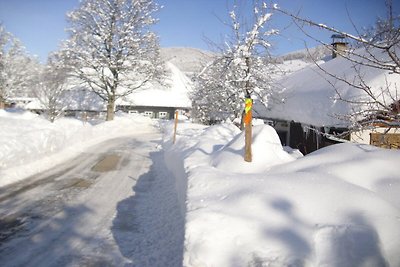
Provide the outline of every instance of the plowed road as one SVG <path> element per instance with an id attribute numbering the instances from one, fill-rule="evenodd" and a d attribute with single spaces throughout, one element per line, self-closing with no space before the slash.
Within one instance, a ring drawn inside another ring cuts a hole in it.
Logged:
<path id="1" fill-rule="evenodd" d="M 125 138 L 113 139 L 93 147 L 73 160 L 13 185 L 0 188 L 0 266 L 180 266 L 182 261 L 184 228 L 184 221 L 179 211 L 173 178 L 164 165 L 163 154 L 160 150 L 160 133 L 152 132 Z"/>

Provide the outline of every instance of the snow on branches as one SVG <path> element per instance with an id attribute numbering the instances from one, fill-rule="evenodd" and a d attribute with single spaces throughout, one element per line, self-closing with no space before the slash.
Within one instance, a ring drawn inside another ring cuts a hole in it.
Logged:
<path id="1" fill-rule="evenodd" d="M 158 20 L 152 16 L 160 8 L 151 0 L 84 0 L 79 8 L 68 14 L 70 26 L 70 37 L 66 42 L 63 49 L 66 61 L 72 66 L 75 74 L 97 94 L 107 102 L 107 120 L 113 119 L 115 100 L 120 97 L 128 95 L 134 90 L 142 87 L 149 81 L 163 72 L 163 64 L 160 63 L 158 37 L 149 29 Z"/>
<path id="2" fill-rule="evenodd" d="M 318 23 L 310 19 L 300 17 L 282 9 L 275 9 L 278 11 L 291 17 L 296 24 L 307 36 L 332 49 L 331 45 L 315 38 L 305 30 L 305 26 L 316 27 L 330 32 L 336 35 L 346 38 L 347 42 L 353 42 L 353 47 L 349 47 L 344 53 L 340 53 L 340 57 L 344 59 L 352 65 L 354 75 L 350 77 L 346 74 L 341 75 L 325 69 L 323 63 L 321 66 L 315 62 L 317 66 L 335 90 L 337 99 L 347 104 L 351 105 L 351 112 L 344 114 L 336 114 L 337 117 L 350 123 L 352 132 L 367 128 L 376 127 L 373 125 L 384 125 L 388 127 L 400 127 L 400 114 L 395 107 L 399 101 L 400 93 L 397 82 L 400 78 L 400 57 L 398 52 L 400 48 L 400 15 L 393 15 L 393 6 L 390 0 L 386 4 L 389 16 L 385 19 L 377 19 L 376 24 L 364 33 L 357 29 L 357 35 L 348 33 L 324 24 Z M 370 73 L 382 73 L 378 87 L 375 80 L 366 80 L 365 76 Z M 336 84 L 343 84 L 350 88 L 351 93 L 344 94 L 337 88 Z"/>
<path id="3" fill-rule="evenodd" d="M 272 70 L 269 51 L 270 45 L 268 38 L 272 35 L 278 34 L 278 30 L 270 29 L 267 24 L 272 15 L 266 3 L 262 2 L 255 2 L 250 15 L 245 18 L 238 15 L 239 11 L 239 6 L 234 6 L 232 11 L 229 12 L 231 32 L 231 37 L 225 40 L 220 56 L 207 66 L 198 77 L 196 92 L 192 95 L 196 117 L 196 109 L 201 111 L 199 115 L 201 121 L 220 121 L 229 118 L 240 118 L 243 108 L 244 98 L 250 95 L 258 99 L 262 102 L 267 100 L 267 98 L 273 94 L 272 86 L 271 71 Z M 247 20 L 252 22 L 250 24 L 243 22 Z"/>
<path id="4" fill-rule="evenodd" d="M 28 55 L 25 50 L 20 41 L 11 34 L 12 33 L 7 32 L 4 26 L 0 24 L 0 107 L 11 97 L 29 96 L 31 94 L 30 90 L 36 76 L 36 72 L 39 67 L 38 60 Z"/>

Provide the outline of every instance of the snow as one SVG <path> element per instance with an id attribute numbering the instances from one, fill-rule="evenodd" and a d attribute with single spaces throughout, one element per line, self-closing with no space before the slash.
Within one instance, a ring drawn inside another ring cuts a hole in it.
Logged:
<path id="1" fill-rule="evenodd" d="M 169 62 L 176 66 L 182 72 L 189 77 L 196 76 L 204 67 L 207 63 L 211 62 L 216 55 L 210 51 L 200 50 L 195 48 L 183 47 L 170 47 L 168 48 L 161 48 L 161 56 L 164 61 Z"/>
<path id="2" fill-rule="evenodd" d="M 339 119 L 337 115 L 353 114 L 355 106 L 347 102 L 337 100 L 337 96 L 335 89 L 341 94 L 344 99 L 350 100 L 365 99 L 365 94 L 360 90 L 356 90 L 347 84 L 327 75 L 316 66 L 312 65 L 303 68 L 287 76 L 284 76 L 278 83 L 286 90 L 279 96 L 285 100 L 279 103 L 270 103 L 267 109 L 258 106 L 257 113 L 269 118 L 300 122 L 306 124 L 317 126 L 348 126 L 348 122 Z M 346 80 L 354 84 L 367 84 L 380 101 L 384 102 L 389 98 L 387 93 L 383 92 L 388 84 L 391 90 L 391 95 L 396 95 L 397 88 L 400 83 L 400 76 L 392 74 L 389 71 L 360 65 L 355 67 L 353 62 L 340 56 L 320 65 L 326 72 Z M 373 51 L 376 57 L 384 62 L 384 55 L 378 51 Z M 367 52 L 361 48 L 354 53 L 368 57 Z"/>
<path id="3" fill-rule="evenodd" d="M 245 162 L 243 161 L 244 149 L 244 132 L 238 134 L 227 144 L 222 148 L 213 154 L 211 161 L 213 167 L 223 170 L 228 171 L 242 173 L 258 173 L 270 169 L 272 166 L 292 161 L 296 159 L 284 151 L 279 138 L 275 130 L 271 126 L 263 125 L 259 125 L 253 128 L 253 143 L 252 152 L 254 159 L 251 163 Z M 269 151 L 266 155 L 265 151 Z"/>
<path id="4" fill-rule="evenodd" d="M 178 127 L 177 143 L 172 145 L 170 139 L 171 133 L 167 131 L 165 142 L 167 164 L 176 177 L 179 193 L 187 196 L 181 198 L 182 206 L 186 208 L 185 245 L 184 266 L 387 266 L 399 266 L 400 239 L 396 238 L 400 235 L 400 198 L 396 193 L 400 188 L 400 178 L 396 166 L 400 159 L 400 150 L 384 150 L 366 145 L 346 144 L 331 146 L 296 160 L 275 143 L 277 134 L 268 126 L 256 126 L 254 133 L 254 162 L 248 164 L 240 162 L 239 155 L 244 142 L 242 135 L 230 124 L 208 127 L 203 127 L 189 123 L 181 123 Z M 187 185 L 184 189 L 178 185 L 186 179 Z M 217 163 L 223 162 L 223 168 Z"/>
<path id="5" fill-rule="evenodd" d="M 191 105 L 189 95 L 192 90 L 193 85 L 191 80 L 171 62 L 166 62 L 167 77 L 162 84 L 156 81 L 149 82 L 142 87 L 134 91 L 128 96 L 116 100 L 117 105 L 126 105 L 143 106 L 162 107 L 191 108 Z M 69 90 L 66 90 L 61 97 L 60 101 L 60 105 L 64 110 L 93 111 L 106 110 L 106 103 L 98 96 L 88 88 L 85 88 L 78 84 L 77 81 L 71 80 L 69 85 Z M 36 97 L 22 107 L 31 110 L 44 109 L 43 105 Z"/>
<path id="6" fill-rule="evenodd" d="M 191 102 L 188 95 L 192 88 L 192 83 L 186 75 L 182 73 L 179 69 L 170 62 L 166 62 L 167 73 L 169 73 L 164 85 L 153 82 L 146 84 L 144 87 L 134 91 L 128 96 L 116 102 L 120 105 L 151 106 L 174 107 L 187 108 L 191 107 Z"/>
<path id="7" fill-rule="evenodd" d="M 69 110 L 92 111 L 106 110 L 106 106 L 103 100 L 97 95 L 93 92 L 85 89 L 86 88 L 76 88 L 76 87 L 71 90 L 65 90 L 60 97 L 60 101 L 59 106 L 64 110 Z M 38 98 L 34 98 L 22 107 L 26 109 L 31 110 L 42 110 L 46 108 L 40 101 Z"/>
<path id="8" fill-rule="evenodd" d="M 292 73 L 293 73 L 304 68 L 308 66 L 308 67 L 312 65 L 314 63 L 307 62 L 303 60 L 297 59 L 293 59 L 295 60 L 285 60 L 283 63 L 277 64 L 278 69 L 285 75 Z M 276 78 L 282 78 L 281 76 L 282 74 L 276 76 Z"/>
<path id="9" fill-rule="evenodd" d="M 122 115 L 117 117 L 114 121 L 93 125 L 75 119 L 63 118 L 51 123 L 39 116 L 29 112 L 17 110 L 14 112 L 8 112 L 0 109 L 0 123 L 2 126 L 0 130 L 0 187 L 50 168 L 57 164 L 77 155 L 89 147 L 93 145 L 114 137 L 128 135 L 134 130 L 135 132 L 148 129 L 149 120 L 139 116 L 133 116 L 137 118 L 135 123 L 128 117 Z M 142 128 L 138 128 L 139 124 Z"/>
<path id="10" fill-rule="evenodd" d="M 400 177 L 397 166 L 400 161 L 400 151 L 376 148 L 372 146 L 346 143 L 325 148 L 305 156 L 299 156 L 298 152 L 280 146 L 276 132 L 270 126 L 258 125 L 253 128 L 253 162 L 245 163 L 241 158 L 244 141 L 243 135 L 234 125 L 228 123 L 209 127 L 179 120 L 176 143 L 172 145 L 173 122 L 160 122 L 163 139 L 162 151 L 165 163 L 175 178 L 158 180 L 152 187 L 143 180 L 133 188 L 140 197 L 137 223 L 149 222 L 149 230 L 163 221 L 158 218 L 173 214 L 184 216 L 185 227 L 165 228 L 172 240 L 171 234 L 181 235 L 184 228 L 183 266 L 400 266 Z M 75 157 L 93 145 L 109 139 L 140 133 L 154 132 L 159 122 L 133 114 L 117 114 L 115 121 L 108 122 L 86 123 L 73 119 L 61 119 L 52 124 L 33 114 L 19 111 L 12 112 L 1 110 L 0 116 L 0 160 L 0 182 L 3 186 L 50 168 L 64 161 Z M 119 262 L 111 259 L 133 254 L 146 266 L 163 259 L 154 259 L 155 251 L 150 244 L 155 244 L 159 239 L 162 245 L 156 249 L 161 255 L 173 245 L 164 241 L 162 232 L 146 230 L 135 234 L 141 241 L 135 242 L 144 249 L 126 247 L 131 240 L 126 231 L 107 238 L 116 238 L 119 245 L 109 253 L 102 254 L 102 258 L 110 257 L 109 262 Z M 133 204 L 131 196 L 119 203 L 115 225 L 129 225 L 128 219 L 136 216 L 129 208 Z M 159 166 L 153 165 L 140 155 L 147 163 L 140 168 L 146 177 L 158 172 L 170 175 Z M 115 173 L 95 188 L 108 188 L 119 173 Z M 131 191 L 129 186 L 118 186 L 116 182 L 114 187 L 127 193 Z M 179 205 L 171 205 L 171 200 L 175 194 Z M 100 205 L 107 203 L 108 195 L 104 194 Z M 97 215 L 94 211 L 89 220 L 94 222 Z M 112 207 L 107 204 L 107 214 L 112 212 Z M 99 229 L 90 233 L 95 234 L 104 232 Z M 156 206 L 155 213 L 147 214 Z M 165 264 L 172 259 L 165 257 Z M 70 224 L 75 228 L 82 224 Z M 75 200 L 84 201 L 84 197 Z"/>

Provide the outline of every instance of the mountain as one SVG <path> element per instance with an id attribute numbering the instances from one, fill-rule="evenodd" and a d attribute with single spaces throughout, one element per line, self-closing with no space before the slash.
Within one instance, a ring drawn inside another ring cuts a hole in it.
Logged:
<path id="1" fill-rule="evenodd" d="M 163 60 L 171 63 L 175 66 L 188 77 L 192 78 L 202 70 L 217 54 L 212 52 L 188 47 L 172 47 L 168 48 L 161 48 L 161 56 Z M 317 61 L 327 61 L 331 59 L 331 50 L 325 46 L 322 45 L 312 48 L 295 51 L 284 55 L 278 56 L 273 59 L 276 69 L 274 77 L 278 79 L 285 75 L 295 72 L 307 66 L 314 64 L 313 59 Z"/>
<path id="2" fill-rule="evenodd" d="M 215 54 L 209 51 L 206 51 L 194 48 L 184 47 L 171 47 L 169 48 L 161 48 L 161 56 L 164 61 L 168 61 L 175 65 L 180 70 L 189 77 L 191 77 L 202 70 L 205 65 L 212 60 Z"/>
<path id="3" fill-rule="evenodd" d="M 313 60 L 317 60 L 315 61 L 322 60 L 326 61 L 332 58 L 332 50 L 328 47 L 324 45 L 320 45 L 315 47 L 311 48 L 294 51 L 281 56 L 277 56 L 277 60 L 281 62 L 291 60 L 301 60 L 307 62 L 313 62 Z"/>

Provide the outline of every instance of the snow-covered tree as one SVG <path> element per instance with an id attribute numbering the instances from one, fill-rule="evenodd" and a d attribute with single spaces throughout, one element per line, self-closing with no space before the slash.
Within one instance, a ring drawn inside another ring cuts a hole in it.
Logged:
<path id="1" fill-rule="evenodd" d="M 0 107 L 1 109 L 8 98 L 12 97 L 31 96 L 31 88 L 35 81 L 38 69 L 40 65 L 37 59 L 30 56 L 28 56 L 19 40 L 10 33 L 6 31 L 5 27 L 0 24 Z"/>
<path id="2" fill-rule="evenodd" d="M 5 31 L 4 27 L 0 24 L 0 109 L 4 108 L 4 103 L 6 100 L 7 94 L 5 86 L 6 82 L 5 67 L 5 56 L 6 50 L 5 52 L 5 47 L 8 42 L 8 36 L 9 34 Z"/>
<path id="3" fill-rule="evenodd" d="M 98 95 L 107 102 L 107 120 L 113 120 L 116 99 L 127 95 L 144 85 L 149 81 L 163 72 L 163 65 L 160 61 L 159 52 L 159 44 L 157 36 L 149 29 L 157 20 L 152 16 L 158 9 L 158 5 L 151 0 L 83 0 L 80 7 L 68 14 L 70 38 L 64 44 L 63 51 L 65 59 L 72 68 L 73 74 L 78 77 Z"/>
<path id="4" fill-rule="evenodd" d="M 61 58 L 59 53 L 54 53 L 49 56 L 48 61 L 46 65 L 41 71 L 38 78 L 38 82 L 35 87 L 34 92 L 35 97 L 39 100 L 41 105 L 44 107 L 47 118 L 52 122 L 58 117 L 62 114 L 64 107 L 62 99 L 64 93 L 67 89 L 67 82 L 69 70 L 65 65 Z"/>
<path id="5" fill-rule="evenodd" d="M 219 56 L 198 75 L 196 89 L 192 97 L 194 108 L 194 114 L 200 121 L 214 121 L 223 120 L 229 118 L 240 118 L 244 107 L 244 98 L 249 95 L 261 102 L 266 102 L 273 93 L 273 88 L 271 75 L 273 70 L 271 57 L 269 53 L 270 45 L 268 38 L 278 33 L 278 31 L 270 28 L 268 23 L 272 15 L 269 11 L 271 9 L 263 2 L 255 2 L 250 16 L 246 18 L 238 15 L 239 11 L 239 7 L 235 5 L 232 11 L 229 13 L 230 17 L 231 36 L 225 40 L 224 46 L 220 50 Z"/>
<path id="6" fill-rule="evenodd" d="M 227 119 L 233 120 L 236 118 L 240 118 L 243 108 L 243 93 L 239 90 L 227 79 L 231 74 L 229 68 L 226 68 L 225 58 L 222 57 L 217 59 L 204 69 L 196 78 L 196 87 L 191 96 L 192 102 L 192 114 L 195 119 L 204 124 L 212 124 L 223 121 Z M 221 74 L 223 74 L 224 79 L 221 79 Z"/>
<path id="7" fill-rule="evenodd" d="M 279 8 L 276 10 L 293 18 L 293 20 L 305 34 L 329 48 L 333 49 L 331 45 L 315 38 L 307 31 L 306 26 L 316 27 L 345 38 L 349 42 L 353 43 L 353 47 L 349 47 L 344 53 L 340 53 L 341 57 L 351 62 L 355 71 L 356 75 L 352 77 L 334 74 L 325 70 L 323 65 L 315 63 L 328 79 L 343 83 L 354 90 L 352 94 L 342 94 L 342 92 L 336 89 L 335 83 L 330 82 L 332 86 L 336 91 L 336 95 L 338 100 L 346 102 L 352 106 L 351 112 L 347 114 L 335 114 L 340 118 L 350 123 L 350 131 L 357 131 L 376 126 L 386 125 L 388 128 L 400 126 L 400 89 L 398 84 L 387 81 L 395 75 L 400 75 L 400 14 L 394 14 L 392 1 L 386 0 L 387 12 L 387 18 L 378 18 L 374 26 L 363 32 L 357 29 L 357 34 L 353 35 L 341 30 L 314 21 L 310 19 L 306 19 Z M 382 81 L 378 87 L 365 80 L 363 75 L 368 71 L 378 71 L 385 72 L 386 81 Z"/>

